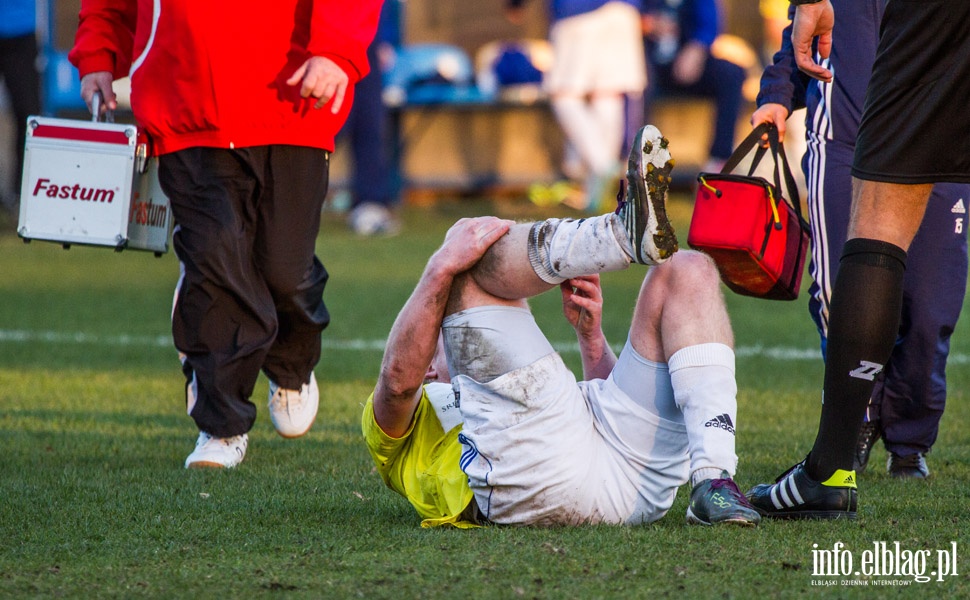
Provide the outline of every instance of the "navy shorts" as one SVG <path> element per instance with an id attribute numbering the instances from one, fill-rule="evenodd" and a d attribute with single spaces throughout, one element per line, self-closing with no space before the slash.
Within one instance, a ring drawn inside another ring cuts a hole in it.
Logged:
<path id="1" fill-rule="evenodd" d="M 970 37 L 970 3 L 966 0 L 888 0 L 881 26 L 879 45 L 868 90 L 851 173 L 859 179 L 906 184 L 945 182 L 970 182 Z"/>

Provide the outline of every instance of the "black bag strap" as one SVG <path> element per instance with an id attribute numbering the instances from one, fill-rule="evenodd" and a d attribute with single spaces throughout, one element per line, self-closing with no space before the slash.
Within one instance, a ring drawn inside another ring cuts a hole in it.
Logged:
<path id="1" fill-rule="evenodd" d="M 778 129 L 774 124 L 765 122 L 755 127 L 749 135 L 738 145 L 721 170 L 721 174 L 729 174 L 733 172 L 744 158 L 754 149 L 755 153 L 747 175 L 751 176 L 768 150 L 762 146 L 762 137 L 767 134 L 769 146 L 775 165 L 773 176 L 775 188 L 787 192 L 787 199 L 794 209 L 800 220 L 804 222 L 804 218 L 801 209 L 800 194 L 786 156 L 783 146 L 780 142 Z M 780 184 L 783 176 L 785 187 Z"/>

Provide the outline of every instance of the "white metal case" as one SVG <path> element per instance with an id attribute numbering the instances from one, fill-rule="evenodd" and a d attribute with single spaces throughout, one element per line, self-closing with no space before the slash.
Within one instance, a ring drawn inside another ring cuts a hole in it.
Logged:
<path id="1" fill-rule="evenodd" d="M 108 246 L 119 250 L 130 248 L 152 251 L 158 254 L 167 252 L 171 223 L 170 205 L 157 182 L 157 159 L 147 158 L 147 143 L 139 140 L 136 125 L 37 117 L 28 117 L 18 234 L 26 241 L 36 239 L 62 243 L 67 247 L 73 244 Z"/>

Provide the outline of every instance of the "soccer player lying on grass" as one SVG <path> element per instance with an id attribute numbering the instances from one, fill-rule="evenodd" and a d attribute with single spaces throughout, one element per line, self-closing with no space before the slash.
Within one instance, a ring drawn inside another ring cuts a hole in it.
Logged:
<path id="1" fill-rule="evenodd" d="M 689 480 L 693 486 L 686 520 L 697 524 L 734 523 L 753 527 L 761 520 L 731 479 L 735 469 L 736 388 L 732 333 L 714 264 L 704 255 L 686 250 L 676 254 L 676 238 L 665 215 L 664 203 L 671 162 L 665 138 L 650 125 L 638 132 L 631 155 L 626 196 L 616 213 L 583 219 L 554 219 L 523 225 L 492 217 L 462 219 L 449 230 L 391 329 L 377 387 L 363 410 L 362 429 L 368 448 L 385 483 L 410 501 L 428 526 L 448 523 L 461 527 L 490 523 L 523 525 L 638 524 L 660 519 L 672 505 L 678 488 Z M 617 359 L 601 330 L 602 296 L 597 273 L 625 269 L 632 261 L 656 266 L 648 271 L 638 296 L 627 343 Z M 565 316 L 577 331 L 585 380 L 578 383 L 537 326 L 525 299 L 560 285 Z"/>

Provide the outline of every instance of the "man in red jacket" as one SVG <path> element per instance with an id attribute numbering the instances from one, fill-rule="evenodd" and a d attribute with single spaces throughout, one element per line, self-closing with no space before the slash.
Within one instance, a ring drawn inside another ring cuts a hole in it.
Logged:
<path id="1" fill-rule="evenodd" d="M 257 409 L 249 399 L 261 369 L 270 379 L 269 408 L 273 424 L 282 437 L 299 437 L 308 431 L 316 415 L 320 394 L 312 371 L 319 359 L 321 334 L 330 319 L 321 295 L 329 275 L 313 252 L 328 183 L 329 155 L 352 102 L 353 85 L 368 71 L 366 49 L 375 32 L 382 0 L 278 0 L 270 5 L 256 0 L 82 0 L 79 27 L 70 57 L 82 76 L 82 96 L 90 107 L 95 93 L 100 92 L 108 109 L 117 107 L 111 81 L 130 74 L 132 111 L 138 124 L 149 136 L 159 160 L 159 180 L 170 201 L 177 226 L 172 240 L 182 266 L 173 309 L 173 336 L 185 372 L 187 409 L 201 432 L 184 466 L 232 468 L 243 460 Z"/>

